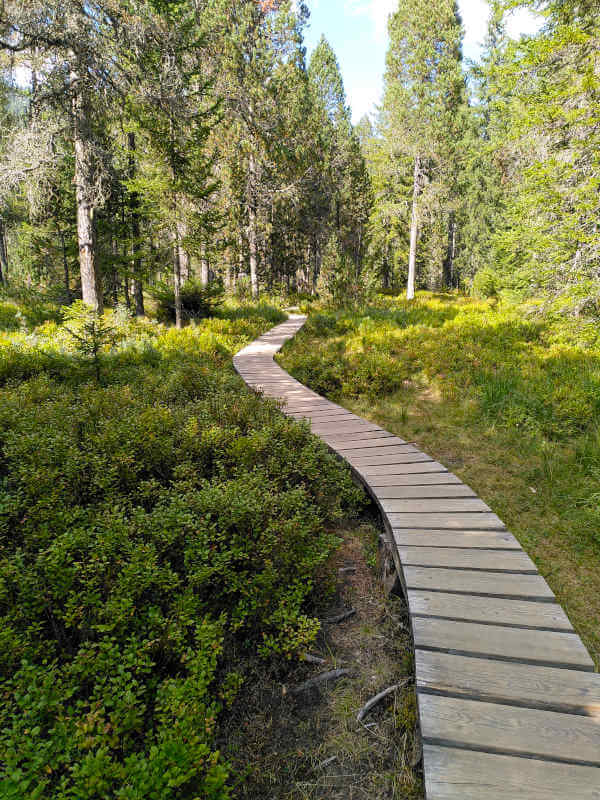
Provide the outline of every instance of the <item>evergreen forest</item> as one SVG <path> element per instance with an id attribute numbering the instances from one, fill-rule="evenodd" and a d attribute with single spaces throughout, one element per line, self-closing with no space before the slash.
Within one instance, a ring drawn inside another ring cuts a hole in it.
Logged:
<path id="1" fill-rule="evenodd" d="M 249 391 L 231 365 L 234 354 L 295 312 L 308 316 L 306 326 L 277 359 L 300 382 L 410 442 L 418 441 L 435 460 L 448 465 L 501 515 L 553 590 L 598 666 L 600 662 L 600 10 L 597 0 L 491 0 L 482 57 L 473 63 L 463 55 L 465 30 L 457 0 L 397 0 L 389 17 L 383 93 L 375 112 L 355 122 L 339 60 L 326 35 L 307 48 L 312 2 L 279 0 L 0 0 L 0 799 L 13 800 L 343 800 L 348 797 L 423 800 L 423 777 L 409 625 L 401 599 L 380 595 L 381 517 L 349 470 L 302 420 L 285 417 L 280 403 Z M 355 726 L 356 713 L 370 697 L 391 684 L 402 687 L 393 708 L 377 709 L 377 729 Z M 539 15 L 536 33 L 510 36 L 510 16 L 525 9 Z M 335 671 L 329 693 L 309 685 L 316 672 Z"/>

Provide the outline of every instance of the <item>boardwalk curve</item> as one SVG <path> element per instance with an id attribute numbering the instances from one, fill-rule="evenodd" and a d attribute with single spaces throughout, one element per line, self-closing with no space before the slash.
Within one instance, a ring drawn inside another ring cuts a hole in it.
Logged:
<path id="1" fill-rule="evenodd" d="M 292 316 L 236 355 L 233 365 L 249 387 L 284 402 L 284 414 L 309 421 L 312 431 L 345 460 L 380 508 L 408 604 L 414 638 L 417 693 L 423 744 L 426 797 L 434 800 L 600 800 L 600 678 L 587 651 L 544 579 L 516 540 L 490 508 L 456 476 L 412 445 L 311 391 L 280 368 L 272 358 L 303 325 L 306 317 Z"/>

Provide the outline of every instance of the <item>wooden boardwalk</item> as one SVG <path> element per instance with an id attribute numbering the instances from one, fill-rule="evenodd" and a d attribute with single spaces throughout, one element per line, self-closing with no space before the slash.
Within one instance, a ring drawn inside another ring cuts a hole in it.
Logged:
<path id="1" fill-rule="evenodd" d="M 249 387 L 285 402 L 284 411 L 291 417 L 309 420 L 313 432 L 346 461 L 380 507 L 408 603 L 416 653 L 416 678 L 423 745 L 427 800 L 600 800 L 600 680 L 590 656 L 530 558 L 492 510 L 446 468 L 401 439 L 316 394 L 288 375 L 273 361 L 273 356 L 302 326 L 306 318 L 295 315 L 239 353 L 233 363 Z"/>

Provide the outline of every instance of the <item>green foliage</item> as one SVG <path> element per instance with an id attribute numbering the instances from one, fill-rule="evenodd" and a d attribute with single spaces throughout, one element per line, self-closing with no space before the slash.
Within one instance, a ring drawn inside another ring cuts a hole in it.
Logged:
<path id="1" fill-rule="evenodd" d="M 84 358 L 89 358 L 93 366 L 96 379 L 100 383 L 101 375 L 101 354 L 115 344 L 116 338 L 116 332 L 103 316 L 81 302 L 77 302 L 66 309 L 64 314 L 65 328 L 73 338 L 76 351 Z"/>
<path id="2" fill-rule="evenodd" d="M 342 248 L 336 235 L 332 235 L 328 242 L 323 255 L 321 271 L 317 285 L 320 299 L 327 305 L 334 307 L 357 307 L 364 306 L 369 294 L 368 276 L 360 270 L 360 266 L 353 262 Z"/>
<path id="3" fill-rule="evenodd" d="M 475 276 L 473 281 L 472 290 L 473 295 L 481 299 L 493 298 L 497 296 L 501 283 L 500 277 L 492 269 L 485 268 L 478 271 Z"/>
<path id="4" fill-rule="evenodd" d="M 597 224 L 598 212 L 598 109 L 597 96 L 600 84 L 595 64 L 598 17 L 594 3 L 567 3 L 557 0 L 542 4 L 529 0 L 495 0 L 483 64 L 478 74 L 484 145 L 481 153 L 486 173 L 492 178 L 487 191 L 481 196 L 480 217 L 487 227 L 486 247 L 492 256 L 503 286 L 527 296 L 544 294 L 563 299 L 563 312 L 578 314 L 592 309 L 599 291 L 598 276 L 599 257 Z M 507 25 L 516 6 L 544 12 L 544 24 L 538 32 L 515 41 L 507 34 Z M 584 284 L 591 301 L 571 296 Z"/>
<path id="5" fill-rule="evenodd" d="M 534 451 L 558 453 L 571 474 L 571 490 L 578 481 L 578 489 L 593 484 L 600 474 L 600 337 L 593 321 L 567 321 L 560 313 L 544 314 L 534 307 L 423 295 L 412 308 L 399 299 L 386 298 L 378 307 L 355 313 L 315 315 L 284 354 L 284 364 L 302 381 L 337 400 L 391 398 L 396 406 L 410 407 L 416 393 L 422 389 L 439 394 L 445 403 L 460 403 L 464 411 L 463 425 L 484 424 L 529 442 Z M 585 530 L 594 531 L 590 516 L 584 523 Z M 589 536 L 600 546 L 597 530 Z"/>
<path id="6" fill-rule="evenodd" d="M 424 451 L 449 466 L 497 512 L 532 556 L 593 653 L 600 653 L 600 521 L 598 488 L 600 479 L 600 331 L 596 320 L 566 316 L 562 307 L 550 308 L 545 298 L 516 305 L 506 303 L 504 290 L 498 298 L 484 302 L 460 296 L 421 294 L 410 308 L 401 298 L 379 297 L 377 305 L 358 313 L 321 313 L 310 318 L 306 327 L 284 351 L 283 365 L 301 379 L 331 395 L 358 414 L 374 421 L 406 440 L 416 440 Z M 363 361 L 379 361 L 391 388 L 378 395 L 360 373 Z M 404 372 L 405 379 L 399 387 L 396 378 Z"/>
<path id="7" fill-rule="evenodd" d="M 468 142 L 472 113 L 469 107 L 462 54 L 463 29 L 457 3 L 453 0 L 399 0 L 389 22 L 390 44 L 386 59 L 385 92 L 381 118 L 383 160 L 377 157 L 370 162 L 378 172 L 377 179 L 382 214 L 374 215 L 373 222 L 384 274 L 390 274 L 392 257 L 387 246 L 388 228 L 400 222 L 418 232 L 419 246 L 420 285 L 431 289 L 457 286 L 456 261 L 461 242 L 458 230 L 462 228 L 467 165 L 471 148 Z"/>
<path id="8" fill-rule="evenodd" d="M 0 392 L 0 690 L 3 700 L 0 710 L 0 796 L 8 798 L 170 800 L 230 798 L 229 770 L 216 749 L 220 714 L 232 700 L 241 680 L 236 668 L 240 657 L 287 658 L 310 645 L 318 626 L 307 612 L 315 574 L 338 543 L 329 530 L 340 515 L 355 508 L 361 495 L 337 460 L 299 423 L 285 419 L 275 406 L 248 392 L 231 368 L 231 354 L 283 316 L 276 309 L 264 305 L 256 307 L 227 306 L 217 317 L 178 331 L 116 313 L 93 321 L 96 344 L 100 328 L 113 331 L 117 342 L 103 353 L 103 386 L 90 379 L 90 365 L 77 358 L 82 343 L 61 326 L 48 322 L 34 333 L 6 334 L 0 350 L 0 370 L 13 378 Z M 82 339 L 90 321 L 82 309 L 73 311 L 69 323 Z"/>
<path id="9" fill-rule="evenodd" d="M 182 285 L 181 290 L 182 311 L 184 320 L 201 320 L 211 315 L 224 301 L 224 290 L 219 284 L 212 284 L 205 286 L 194 280 L 190 280 Z M 163 287 L 152 291 L 157 302 L 157 318 L 162 322 L 175 322 L 175 309 L 174 290 L 169 287 Z"/>
<path id="10" fill-rule="evenodd" d="M 30 288 L 20 287 L 3 288 L 0 293 L 0 301 L 1 315 L 0 330 L 15 330 L 21 327 L 34 328 L 48 321 L 58 322 L 62 319 L 61 305 L 64 301 L 64 296 L 61 291 L 51 289 L 44 292 Z"/>

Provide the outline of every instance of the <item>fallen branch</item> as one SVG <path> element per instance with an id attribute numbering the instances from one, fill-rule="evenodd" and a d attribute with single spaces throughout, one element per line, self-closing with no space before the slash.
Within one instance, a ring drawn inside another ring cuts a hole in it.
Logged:
<path id="1" fill-rule="evenodd" d="M 373 697 L 362 707 L 357 716 L 357 721 L 361 722 L 370 711 L 380 702 L 388 696 L 396 691 L 405 687 L 410 683 L 410 679 L 408 679 L 403 682 L 390 687 Z"/>
<path id="2" fill-rule="evenodd" d="M 315 656 L 310 654 L 303 654 L 301 658 L 304 661 L 308 663 L 322 665 L 326 663 L 326 660 L 320 657 Z"/>
<path id="3" fill-rule="evenodd" d="M 335 755 L 323 761 L 319 764 L 318 765 L 317 769 L 322 769 L 336 761 L 338 757 L 339 756 Z"/>
<path id="4" fill-rule="evenodd" d="M 338 615 L 333 617 L 327 618 L 322 621 L 323 624 L 337 624 L 342 622 L 356 614 L 356 609 L 351 609 Z"/>
<path id="5" fill-rule="evenodd" d="M 338 669 L 322 673 L 298 686 L 291 690 L 293 694 L 299 694 L 322 683 L 329 681 L 334 681 L 351 674 L 349 670 L 343 669 Z"/>

